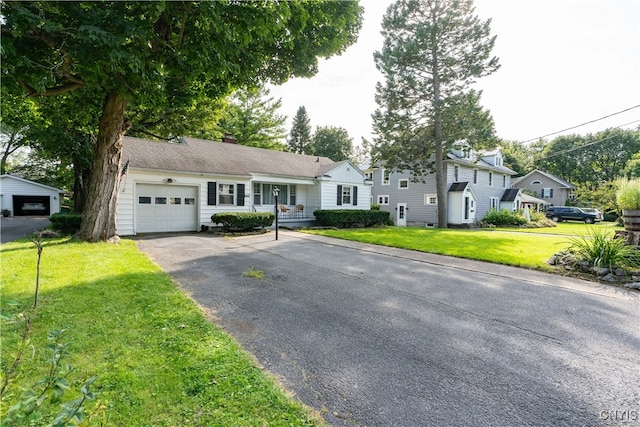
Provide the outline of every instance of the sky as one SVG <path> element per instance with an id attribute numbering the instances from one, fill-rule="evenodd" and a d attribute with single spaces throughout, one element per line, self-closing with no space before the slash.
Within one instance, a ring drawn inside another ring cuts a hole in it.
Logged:
<path id="1" fill-rule="evenodd" d="M 635 128 L 640 125 L 640 0 L 475 0 L 476 13 L 482 20 L 491 19 L 491 34 L 498 37 L 492 54 L 500 58 L 501 69 L 489 76 L 481 78 L 474 87 L 483 91 L 481 103 L 493 116 L 498 137 L 508 140 L 525 142 L 610 115 L 607 119 L 549 136 L 548 140 L 559 135 L 573 133 L 584 135 L 598 132 L 610 127 Z M 320 61 L 318 74 L 310 79 L 295 78 L 280 86 L 270 86 L 271 96 L 282 99 L 281 113 L 289 117 L 285 128 L 290 132 L 292 120 L 300 106 L 305 106 L 313 131 L 318 126 L 344 127 L 357 145 L 364 138 L 373 140 L 371 116 L 377 107 L 374 99 L 376 82 L 383 80 L 373 61 L 373 53 L 381 49 L 383 40 L 380 34 L 382 18 L 391 0 L 360 0 L 365 10 L 363 24 L 357 42 L 340 55 Z"/>

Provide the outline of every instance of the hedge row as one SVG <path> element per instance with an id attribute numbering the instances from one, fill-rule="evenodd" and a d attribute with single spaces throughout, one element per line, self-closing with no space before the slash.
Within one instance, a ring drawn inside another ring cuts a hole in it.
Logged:
<path id="1" fill-rule="evenodd" d="M 217 213 L 211 216 L 211 219 L 214 224 L 221 224 L 225 231 L 236 230 L 251 230 L 258 228 L 270 227 L 273 223 L 275 219 L 275 214 L 268 212 L 229 212 L 227 213 Z"/>
<path id="2" fill-rule="evenodd" d="M 60 232 L 64 234 L 71 235 L 75 234 L 80 228 L 82 219 L 82 214 L 78 213 L 72 213 L 56 213 L 50 216 L 50 221 L 52 225 L 52 229 Z"/>
<path id="3" fill-rule="evenodd" d="M 332 226 L 340 228 L 359 227 L 369 227 L 375 225 L 390 225 L 391 221 L 389 212 L 376 210 L 316 210 L 313 213 L 318 223 L 323 226 Z"/>
<path id="4" fill-rule="evenodd" d="M 483 223 L 490 224 L 498 226 L 517 226 L 526 224 L 527 222 L 526 218 L 522 214 L 518 212 L 512 212 L 506 209 L 500 210 L 492 210 L 488 212 L 485 216 L 482 221 Z"/>

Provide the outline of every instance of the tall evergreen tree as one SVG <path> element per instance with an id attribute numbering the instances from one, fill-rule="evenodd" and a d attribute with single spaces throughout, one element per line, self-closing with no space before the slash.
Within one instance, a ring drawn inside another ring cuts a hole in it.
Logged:
<path id="1" fill-rule="evenodd" d="M 310 121 L 305 107 L 300 105 L 293 119 L 292 127 L 288 141 L 289 151 L 300 154 L 312 154 L 312 150 L 311 143 L 312 139 Z"/>
<path id="2" fill-rule="evenodd" d="M 282 104 L 281 98 L 276 100 L 269 96 L 270 90 L 263 87 L 254 89 L 240 89 L 233 93 L 219 123 L 218 127 L 222 134 L 231 134 L 237 139 L 239 144 L 283 151 L 285 147 L 282 141 L 286 135 L 284 124 L 287 117 L 277 113 Z"/>
<path id="3" fill-rule="evenodd" d="M 464 139 L 473 146 L 493 136 L 494 130 L 493 121 L 488 111 L 482 109 L 479 102 L 480 94 L 470 89 L 477 78 L 490 74 L 498 69 L 498 59 L 490 56 L 496 38 L 490 36 L 490 20 L 482 21 L 475 15 L 472 0 L 399 0 L 387 9 L 382 23 L 384 40 L 382 49 L 374 54 L 376 66 L 384 76 L 385 82 L 376 86 L 376 100 L 379 107 L 373 115 L 376 135 L 374 157 L 385 160 L 388 168 L 396 170 L 410 170 L 418 176 L 435 170 L 438 203 L 438 227 L 447 227 L 446 182 L 444 154 L 456 141 Z"/>

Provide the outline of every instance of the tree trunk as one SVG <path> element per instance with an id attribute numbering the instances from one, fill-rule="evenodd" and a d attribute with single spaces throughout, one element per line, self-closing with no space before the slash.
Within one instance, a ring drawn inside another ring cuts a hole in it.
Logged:
<path id="1" fill-rule="evenodd" d="M 124 115 L 127 100 L 113 91 L 106 96 L 102 114 L 99 121 L 99 128 L 84 209 L 81 227 L 77 234 L 78 238 L 91 242 L 104 241 L 117 234 L 116 223 L 117 219 L 116 210 L 119 192 L 119 175 L 122 152 L 122 138 L 130 126 Z"/>
<path id="2" fill-rule="evenodd" d="M 436 189 L 438 208 L 438 228 L 448 228 L 447 197 L 446 185 L 447 187 L 444 159 L 441 106 L 440 93 L 439 68 L 438 43 L 435 27 L 432 31 L 432 63 L 433 89 L 434 119 L 434 143 L 435 161 Z M 432 11 L 432 26 L 437 22 L 436 12 L 437 8 L 437 2 Z"/>

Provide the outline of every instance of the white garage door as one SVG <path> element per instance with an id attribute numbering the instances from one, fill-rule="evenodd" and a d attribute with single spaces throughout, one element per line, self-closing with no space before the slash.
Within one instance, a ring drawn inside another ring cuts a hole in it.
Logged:
<path id="1" fill-rule="evenodd" d="M 166 185 L 137 184 L 136 188 L 137 232 L 141 233 L 150 232 L 185 231 L 197 231 L 198 208 L 197 203 L 197 187 Z"/>

